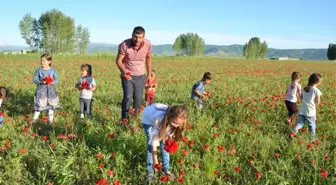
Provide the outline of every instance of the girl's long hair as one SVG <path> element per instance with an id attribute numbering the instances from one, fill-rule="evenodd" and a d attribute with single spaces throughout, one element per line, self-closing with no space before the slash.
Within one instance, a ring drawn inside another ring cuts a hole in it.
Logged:
<path id="1" fill-rule="evenodd" d="M 318 73 L 314 73 L 312 74 L 311 74 L 308 80 L 308 84 L 307 85 L 304 89 L 305 92 L 309 92 L 311 87 L 320 82 L 320 80 L 322 76 Z"/>
<path id="2" fill-rule="evenodd" d="M 173 133 L 173 139 L 176 141 L 181 141 L 183 137 L 185 124 L 186 121 L 188 116 L 188 112 L 187 108 L 183 105 L 176 105 L 168 107 L 168 109 L 163 120 L 162 120 L 160 132 L 160 140 L 165 140 L 167 135 L 167 129 L 168 125 L 172 125 L 171 124 L 175 118 L 177 118 L 184 119 L 185 121 L 181 126 L 176 128 L 171 126 Z"/>
<path id="3" fill-rule="evenodd" d="M 291 87 L 293 90 L 294 86 L 294 81 L 300 78 L 300 73 L 298 72 L 293 72 L 292 75 L 291 79 L 292 77 L 292 82 Z"/>

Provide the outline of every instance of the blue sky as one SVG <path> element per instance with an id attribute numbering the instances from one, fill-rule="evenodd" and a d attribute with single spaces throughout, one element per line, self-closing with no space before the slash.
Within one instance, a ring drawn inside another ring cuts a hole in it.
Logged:
<path id="1" fill-rule="evenodd" d="M 53 1 L 39 0 L 18 0 L 14 1 L 3 1 L 0 5 L 0 45 L 26 45 L 21 37 L 18 24 L 24 15 L 29 12 L 37 19 L 45 11 L 55 8 L 74 18 L 75 22 L 89 28 L 91 32 L 91 42 L 100 42 L 118 44 L 123 40 L 130 37 L 133 27 L 141 25 L 146 29 L 146 36 L 154 44 L 172 44 L 179 33 L 195 32 L 205 39 L 206 44 L 228 45 L 233 44 L 244 44 L 250 37 L 257 36 L 262 40 L 266 40 L 269 46 L 275 48 L 326 48 L 330 42 L 336 43 L 336 0 L 229 0 L 165 0 L 129 0 L 125 1 L 99 0 L 57 0 Z"/>

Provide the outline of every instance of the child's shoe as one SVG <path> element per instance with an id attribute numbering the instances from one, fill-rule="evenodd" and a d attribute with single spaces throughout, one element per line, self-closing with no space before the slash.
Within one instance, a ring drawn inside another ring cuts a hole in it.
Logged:
<path id="1" fill-rule="evenodd" d="M 155 177 L 154 174 L 147 174 L 146 177 L 148 182 L 154 182 L 155 181 Z"/>
<path id="2" fill-rule="evenodd" d="M 167 172 L 166 170 L 165 175 L 170 177 L 171 180 L 174 180 L 176 178 L 174 174 L 172 172 L 168 171 Z"/>

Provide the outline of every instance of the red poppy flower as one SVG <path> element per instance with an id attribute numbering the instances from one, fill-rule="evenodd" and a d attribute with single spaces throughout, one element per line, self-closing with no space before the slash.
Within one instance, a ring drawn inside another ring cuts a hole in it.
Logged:
<path id="1" fill-rule="evenodd" d="M 324 168 L 321 172 L 321 176 L 324 178 L 327 178 L 328 173 Z"/>
<path id="2" fill-rule="evenodd" d="M 29 128 L 25 127 L 23 131 L 26 133 L 29 131 Z"/>
<path id="3" fill-rule="evenodd" d="M 178 159 L 178 164 L 180 164 L 180 165 L 184 163 L 184 161 L 180 159 L 179 161 Z"/>
<path id="4" fill-rule="evenodd" d="M 307 149 L 311 149 L 313 146 L 313 144 L 309 143 L 311 144 L 307 144 Z"/>
<path id="5" fill-rule="evenodd" d="M 185 150 L 181 151 L 181 155 L 184 156 L 188 155 L 187 154 L 187 152 L 188 151 Z"/>
<path id="6" fill-rule="evenodd" d="M 97 181 L 96 180 L 96 185 L 108 185 L 108 181 L 104 178 L 101 179 Z"/>
<path id="7" fill-rule="evenodd" d="M 4 112 L 0 112 L 0 116 L 3 116 L 4 114 Z"/>
<path id="8" fill-rule="evenodd" d="M 214 133 L 216 134 L 213 134 L 213 138 L 216 139 L 218 138 L 218 133 Z"/>
<path id="9" fill-rule="evenodd" d="M 320 143 L 320 142 L 316 140 L 317 141 L 314 141 L 315 146 L 316 145 L 319 145 Z"/>
<path id="10" fill-rule="evenodd" d="M 183 136 L 182 140 L 184 141 L 182 142 L 186 142 L 184 143 L 188 142 L 188 138 L 185 136 Z"/>
<path id="11" fill-rule="evenodd" d="M 281 154 L 277 153 L 273 155 L 276 157 L 274 158 L 279 158 L 281 156 L 279 155 Z"/>
<path id="12" fill-rule="evenodd" d="M 47 136 L 42 136 L 42 140 L 46 141 L 47 140 Z"/>
<path id="13" fill-rule="evenodd" d="M 234 168 L 237 173 L 240 171 L 240 168 L 237 166 L 234 167 Z"/>
<path id="14" fill-rule="evenodd" d="M 117 181 L 112 184 L 114 185 L 121 185 L 121 183 Z"/>
<path id="15" fill-rule="evenodd" d="M 183 183 L 183 178 L 179 178 L 177 179 L 178 183 Z"/>
<path id="16" fill-rule="evenodd" d="M 257 171 L 256 176 L 259 180 L 262 176 L 262 174 L 258 172 Z"/>
<path id="17" fill-rule="evenodd" d="M 19 152 L 20 154 L 24 154 L 26 151 L 26 149 L 24 148 L 20 149 Z"/>
<path id="18" fill-rule="evenodd" d="M 114 157 L 115 158 L 117 154 L 116 153 L 112 153 L 112 157 Z"/>
<path id="19" fill-rule="evenodd" d="M 184 172 L 182 169 L 179 174 L 180 177 L 183 177 L 185 173 Z"/>
<path id="20" fill-rule="evenodd" d="M 112 176 L 113 175 L 113 171 L 112 170 L 108 170 L 107 173 L 108 175 Z"/>
<path id="21" fill-rule="evenodd" d="M 167 140 L 166 138 L 165 145 L 164 149 L 168 152 L 168 153 L 173 154 L 178 150 L 178 143 L 173 140 L 168 138 Z"/>
<path id="22" fill-rule="evenodd" d="M 44 116 L 41 118 L 41 121 L 48 121 L 48 117 Z"/>
<path id="23" fill-rule="evenodd" d="M 99 163 L 99 167 L 102 168 L 104 167 L 104 164 L 103 163 Z"/>
<path id="24" fill-rule="evenodd" d="M 124 79 L 127 80 L 131 80 L 130 74 L 131 76 L 130 72 L 126 72 L 124 76 Z"/>
<path id="25" fill-rule="evenodd" d="M 224 147 L 221 145 L 220 145 L 217 147 L 220 152 L 223 153 L 224 151 Z"/>
<path id="26" fill-rule="evenodd" d="M 230 151 L 230 153 L 234 155 L 236 152 L 236 151 L 233 147 Z"/>
<path id="27" fill-rule="evenodd" d="M 194 163 L 193 166 L 195 168 L 199 168 L 199 164 L 198 163 Z"/>
<path id="28" fill-rule="evenodd" d="M 87 89 L 89 86 L 89 85 L 88 81 L 84 80 L 81 82 L 81 86 L 83 89 Z"/>
<path id="29" fill-rule="evenodd" d="M 161 176 L 160 179 L 160 181 L 164 182 L 165 181 L 169 181 L 170 180 L 170 176 Z"/>
<path id="30" fill-rule="evenodd" d="M 154 167 L 154 169 L 158 170 L 162 169 L 162 164 L 155 164 Z"/>
<path id="31" fill-rule="evenodd" d="M 47 84 L 52 84 L 54 81 L 52 77 L 50 76 L 46 77 L 45 76 L 44 80 L 46 83 Z"/>
<path id="32" fill-rule="evenodd" d="M 6 147 L 4 148 L 10 148 L 10 143 L 8 142 L 6 142 L 4 146 Z"/>
<path id="33" fill-rule="evenodd" d="M 187 143 L 189 143 L 189 148 L 191 148 L 193 146 L 194 142 L 195 141 L 191 140 Z"/>
<path id="34" fill-rule="evenodd" d="M 105 156 L 101 153 L 99 153 L 98 155 L 97 153 L 97 158 L 100 159 L 101 159 Z"/>

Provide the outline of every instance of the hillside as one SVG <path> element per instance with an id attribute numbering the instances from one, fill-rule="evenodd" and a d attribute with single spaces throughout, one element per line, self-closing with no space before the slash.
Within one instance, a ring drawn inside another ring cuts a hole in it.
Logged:
<path id="1" fill-rule="evenodd" d="M 268 57 L 286 57 L 301 58 L 307 60 L 327 60 L 326 54 L 327 56 L 327 49 L 280 49 L 268 48 Z M 204 54 L 207 56 L 226 57 L 242 57 L 243 53 L 243 45 L 206 45 Z M 118 49 L 118 45 L 113 44 L 101 43 L 90 43 L 86 49 L 87 53 L 102 52 L 109 52 L 116 53 Z M 153 55 L 174 55 L 176 54 L 172 48 L 172 44 L 167 44 L 163 45 L 153 45 Z M 24 49 L 29 49 L 28 47 L 20 46 L 0 46 L 0 51 L 18 51 Z"/>

